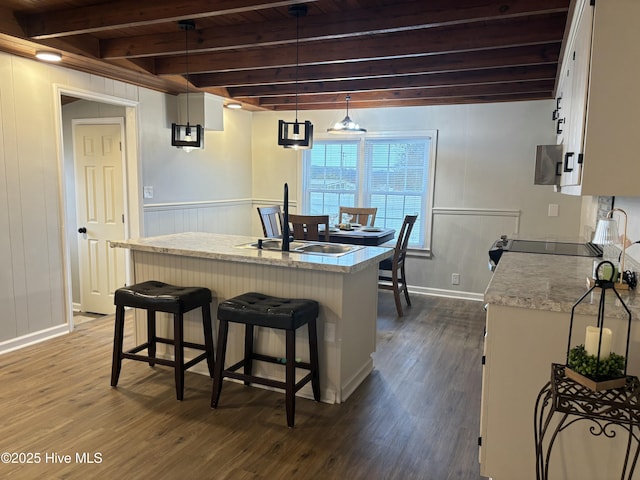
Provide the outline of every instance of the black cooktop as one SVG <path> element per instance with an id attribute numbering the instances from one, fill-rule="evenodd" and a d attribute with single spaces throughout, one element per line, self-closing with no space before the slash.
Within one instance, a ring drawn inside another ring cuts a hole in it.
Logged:
<path id="1" fill-rule="evenodd" d="M 495 268 L 504 252 L 511 252 L 560 255 L 592 257 L 601 257 L 603 254 L 601 247 L 590 242 L 582 243 L 563 242 L 508 239 L 503 235 L 500 240 L 495 241 L 489 250 L 489 255 L 490 261 L 489 265 L 491 270 Z"/>
<path id="2" fill-rule="evenodd" d="M 602 251 L 599 246 L 591 243 L 575 243 L 561 242 L 541 241 L 519 240 L 515 239 L 509 241 L 504 250 L 512 252 L 532 253 L 553 254 L 560 255 L 579 256 L 594 257 L 602 255 Z"/>

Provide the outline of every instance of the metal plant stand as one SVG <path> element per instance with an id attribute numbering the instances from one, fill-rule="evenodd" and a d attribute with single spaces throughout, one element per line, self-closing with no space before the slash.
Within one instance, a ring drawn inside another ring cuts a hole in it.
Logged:
<path id="1" fill-rule="evenodd" d="M 541 390 L 536 400 L 534 416 L 534 426 L 536 457 L 536 480 L 549 480 L 549 462 L 553 446 L 558 434 L 576 422 L 582 420 L 587 420 L 593 423 L 589 430 L 592 435 L 597 436 L 603 435 L 608 438 L 616 437 L 616 432 L 613 426 L 617 425 L 627 430 L 628 438 L 621 479 L 631 479 L 640 453 L 640 440 L 637 429 L 640 425 L 640 382 L 636 376 L 626 376 L 626 384 L 622 387 L 596 392 L 565 376 L 565 365 L 553 363 L 551 369 L 551 379 Z M 557 425 L 551 432 L 549 428 L 552 418 L 557 413 L 561 416 Z M 546 434 L 551 435 L 545 450 L 544 443 Z"/>

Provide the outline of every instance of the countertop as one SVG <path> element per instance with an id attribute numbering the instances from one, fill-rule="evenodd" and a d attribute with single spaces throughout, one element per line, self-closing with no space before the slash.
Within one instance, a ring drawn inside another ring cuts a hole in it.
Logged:
<path id="1" fill-rule="evenodd" d="M 547 311 L 570 313 L 573 306 L 581 296 L 588 291 L 587 278 L 591 276 L 594 258 L 556 255 L 504 252 L 485 292 L 484 301 L 489 304 Z M 576 307 L 576 314 L 597 315 L 601 289 L 597 288 Z M 619 290 L 619 294 L 631 312 L 634 319 L 640 315 L 640 296 L 633 290 Z M 626 313 L 617 300 L 614 291 L 607 290 L 605 312 L 607 316 L 625 317 Z"/>
<path id="2" fill-rule="evenodd" d="M 111 242 L 112 246 L 133 250 L 168 254 L 244 263 L 258 264 L 341 273 L 353 273 L 378 264 L 381 260 L 393 256 L 393 248 L 383 247 L 363 247 L 354 252 L 343 255 L 338 257 L 269 250 L 262 250 L 238 247 L 241 245 L 257 241 L 256 237 L 198 232 L 181 233 Z"/>

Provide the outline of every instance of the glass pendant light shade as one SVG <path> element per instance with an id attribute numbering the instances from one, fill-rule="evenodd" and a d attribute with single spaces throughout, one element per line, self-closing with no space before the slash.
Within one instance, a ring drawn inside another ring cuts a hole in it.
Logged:
<path id="1" fill-rule="evenodd" d="M 359 134 L 366 133 L 367 130 L 361 127 L 350 118 L 349 113 L 349 102 L 351 97 L 347 95 L 346 99 L 347 107 L 346 115 L 343 120 L 334 124 L 331 128 L 327 129 L 327 133 L 338 134 Z"/>
<path id="2" fill-rule="evenodd" d="M 598 221 L 592 242 L 596 244 L 605 245 L 621 244 L 622 248 L 619 259 L 620 263 L 620 274 L 618 280 L 619 286 L 623 286 L 624 281 L 625 263 L 627 240 L 627 236 L 628 218 L 627 214 L 624 210 L 617 208 L 613 208 L 607 213 L 606 218 L 598 220 Z M 617 221 L 613 217 L 614 212 L 619 212 L 624 218 L 624 234 L 620 235 Z"/>
<path id="3" fill-rule="evenodd" d="M 598 221 L 595 233 L 593 239 L 593 243 L 601 245 L 609 245 L 619 243 L 620 239 L 618 224 L 616 220 L 612 218 L 598 219 Z"/>
<path id="4" fill-rule="evenodd" d="M 348 115 L 341 121 L 335 123 L 333 127 L 332 127 L 327 130 L 329 133 L 338 134 L 366 133 L 366 129 L 360 127 L 357 123 L 353 122 Z"/>

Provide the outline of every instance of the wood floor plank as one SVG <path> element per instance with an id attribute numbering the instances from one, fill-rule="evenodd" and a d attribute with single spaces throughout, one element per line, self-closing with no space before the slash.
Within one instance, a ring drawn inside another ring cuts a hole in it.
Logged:
<path id="1" fill-rule="evenodd" d="M 226 381 L 218 409 L 210 410 L 211 378 L 188 372 L 185 377 L 185 399 L 176 402 L 172 369 L 160 366 L 152 368 L 141 362 L 124 361 L 118 387 L 110 388 L 110 367 L 113 337 L 113 317 L 107 317 L 79 324 L 73 333 L 0 356 L 0 403 L 3 419 L 0 429 L 0 452 L 40 454 L 40 464 L 0 463 L 0 477 L 21 479 L 148 478 L 174 479 L 198 478 L 222 480 L 267 479 L 376 479 L 480 480 L 476 445 L 479 428 L 482 340 L 484 315 L 479 302 L 412 295 L 412 306 L 401 319 L 396 317 L 392 293 L 379 293 L 378 345 L 374 356 L 375 370 L 343 405 L 328 405 L 301 398 L 296 401 L 296 428 L 287 429 L 283 394 Z M 132 329 L 128 326 L 125 342 L 132 342 Z M 79 463 L 83 459 L 100 459 L 99 463 Z M 71 455 L 71 463 L 61 463 L 64 455 Z"/>

